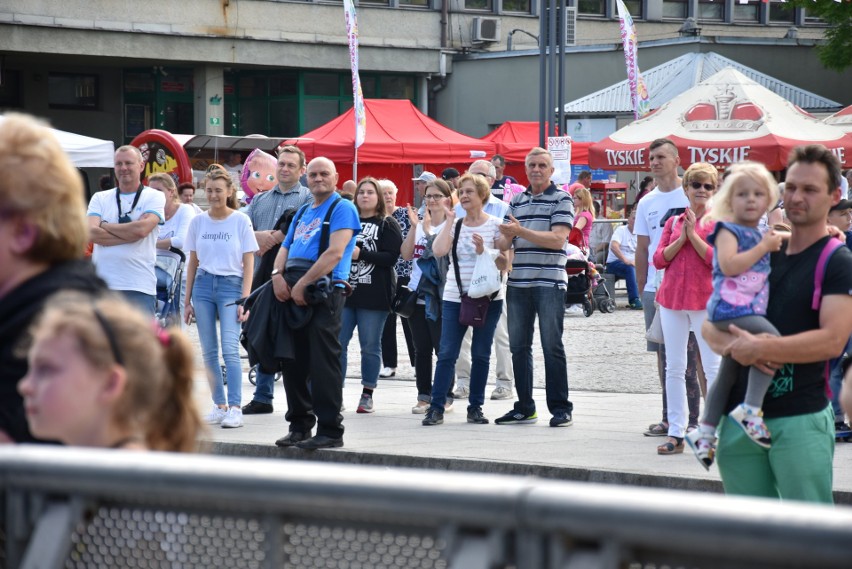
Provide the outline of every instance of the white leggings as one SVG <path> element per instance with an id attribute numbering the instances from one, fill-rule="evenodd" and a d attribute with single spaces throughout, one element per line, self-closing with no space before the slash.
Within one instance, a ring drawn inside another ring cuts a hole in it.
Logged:
<path id="1" fill-rule="evenodd" d="M 713 352 L 701 335 L 701 327 L 707 316 L 706 310 L 672 310 L 660 307 L 660 318 L 666 351 L 666 390 L 669 426 L 668 435 L 674 437 L 684 437 L 688 418 L 685 376 L 687 355 L 687 343 L 690 330 L 695 333 L 708 390 L 715 381 L 721 357 Z"/>

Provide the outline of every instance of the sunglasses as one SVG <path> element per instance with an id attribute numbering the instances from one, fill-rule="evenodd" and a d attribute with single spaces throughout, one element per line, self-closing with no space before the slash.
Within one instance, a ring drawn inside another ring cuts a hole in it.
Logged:
<path id="1" fill-rule="evenodd" d="M 693 189 L 699 189 L 703 188 L 708 191 L 714 191 L 716 187 L 715 185 L 707 183 L 693 182 L 691 182 L 690 185 Z"/>

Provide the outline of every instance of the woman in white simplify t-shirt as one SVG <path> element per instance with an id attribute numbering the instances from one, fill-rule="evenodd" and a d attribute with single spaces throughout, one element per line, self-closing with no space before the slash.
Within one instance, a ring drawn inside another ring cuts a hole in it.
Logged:
<path id="1" fill-rule="evenodd" d="M 171 175 L 163 173 L 152 174 L 148 179 L 148 186 L 161 192 L 165 195 L 166 201 L 164 210 L 165 216 L 164 224 L 160 228 L 158 239 L 156 243 L 157 255 L 172 257 L 178 262 L 178 256 L 168 250 L 172 247 L 179 249 L 186 254 L 184 247 L 185 238 L 191 221 L 196 215 L 195 210 L 190 206 L 182 203 L 179 198 L 177 187 Z M 185 313 L 186 271 L 183 271 L 181 281 L 177 293 L 178 305 L 175 307 L 175 321 L 180 320 L 184 324 L 181 316 Z M 164 307 L 163 314 L 170 314 L 169 307 Z M 158 289 L 160 286 L 160 270 L 158 266 Z"/>
<path id="2" fill-rule="evenodd" d="M 240 323 L 247 319 L 242 307 L 232 304 L 237 300 L 248 295 L 251 289 L 254 261 L 253 255 L 258 247 L 249 217 L 237 210 L 236 194 L 231 177 L 224 169 L 214 168 L 205 177 L 204 184 L 209 210 L 192 219 L 186 238 L 185 247 L 190 253 L 187 269 L 187 292 L 184 318 L 187 323 L 195 316 L 202 348 L 202 355 L 211 385 L 214 407 L 204 419 L 210 424 L 220 424 L 225 428 L 242 427 L 241 406 L 242 373 L 239 352 Z M 226 399 L 217 343 L 216 317 L 220 323 L 222 353 L 229 381 Z"/>
<path id="3" fill-rule="evenodd" d="M 456 222 L 454 211 L 447 208 L 445 225 L 433 244 L 433 250 L 436 256 L 450 255 L 450 263 L 443 295 L 441 340 L 431 399 L 431 405 L 421 424 L 429 426 L 442 423 L 447 389 L 452 384 L 456 362 L 467 327 L 459 322 L 462 293 L 467 294 L 478 255 L 484 252 L 485 248 L 496 248 L 496 242 L 502 220 L 485 213 L 483 209 L 491 194 L 490 186 L 482 175 L 466 174 L 459 179 L 459 203 L 465 211 L 465 218 Z M 482 408 L 491 352 L 495 330 L 502 311 L 503 293 L 502 288 L 490 302 L 484 325 L 473 330 L 471 354 L 470 392 L 467 413 L 467 422 L 477 424 L 486 424 L 489 420 L 482 415 Z M 501 252 L 497 259 L 498 268 L 505 269 L 506 256 Z M 457 245 L 453 253 L 453 243 L 457 224 L 461 224 Z M 459 280 L 456 276 L 456 262 L 458 266 Z"/>

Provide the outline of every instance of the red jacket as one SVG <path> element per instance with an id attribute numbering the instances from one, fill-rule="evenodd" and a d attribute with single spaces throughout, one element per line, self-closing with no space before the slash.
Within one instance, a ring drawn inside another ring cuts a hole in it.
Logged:
<path id="1" fill-rule="evenodd" d="M 663 280 L 656 294 L 656 300 L 661 306 L 671 310 L 706 310 L 707 302 L 712 292 L 712 271 L 713 249 L 709 246 L 704 258 L 700 257 L 688 238 L 683 246 L 671 261 L 666 261 L 663 252 L 668 245 L 678 239 L 683 229 L 684 213 L 667 220 L 661 239 L 653 257 L 654 266 L 658 269 L 665 269 Z M 715 222 L 703 223 L 703 217 L 696 220 L 696 232 L 706 243 L 708 235 L 714 230 Z"/>

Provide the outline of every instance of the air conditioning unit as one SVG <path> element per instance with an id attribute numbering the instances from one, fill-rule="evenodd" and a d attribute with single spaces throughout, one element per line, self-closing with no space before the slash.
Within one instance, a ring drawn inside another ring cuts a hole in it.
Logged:
<path id="1" fill-rule="evenodd" d="M 575 46 L 576 44 L 577 7 L 565 7 L 565 46 Z"/>
<path id="2" fill-rule="evenodd" d="M 562 46 L 576 46 L 577 11 L 577 7 L 571 7 L 565 6 L 565 20 L 561 29 L 563 33 L 557 33 L 557 36 L 563 41 Z M 545 33 L 545 45 L 549 45 L 550 40 L 549 33 L 549 25 Z M 559 9 L 557 9 L 557 14 L 558 16 Z M 546 13 L 549 13 L 549 8 Z"/>
<path id="3" fill-rule="evenodd" d="M 472 35 L 473 41 L 488 42 L 493 42 L 500 41 L 501 33 L 501 21 L 497 18 L 474 17 L 472 23 Z"/>

